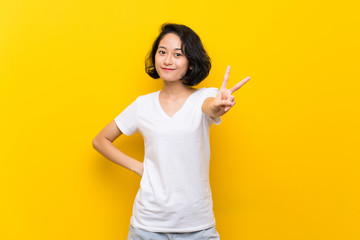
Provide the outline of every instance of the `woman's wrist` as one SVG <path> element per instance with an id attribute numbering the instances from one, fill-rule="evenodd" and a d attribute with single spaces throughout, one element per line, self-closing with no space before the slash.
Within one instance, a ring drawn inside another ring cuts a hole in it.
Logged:
<path id="1" fill-rule="evenodd" d="M 212 101 L 210 104 L 209 110 L 210 108 L 210 114 L 209 116 L 213 118 L 216 118 L 221 116 L 220 113 L 220 108 L 219 106 L 215 106 L 215 102 L 214 104 L 215 101 Z"/>

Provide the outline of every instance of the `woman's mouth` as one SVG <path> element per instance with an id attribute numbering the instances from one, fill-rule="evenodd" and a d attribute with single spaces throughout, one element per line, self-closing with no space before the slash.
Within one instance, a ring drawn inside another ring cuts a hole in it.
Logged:
<path id="1" fill-rule="evenodd" d="M 161 68 L 165 71 L 172 71 L 176 69 L 166 68 Z"/>

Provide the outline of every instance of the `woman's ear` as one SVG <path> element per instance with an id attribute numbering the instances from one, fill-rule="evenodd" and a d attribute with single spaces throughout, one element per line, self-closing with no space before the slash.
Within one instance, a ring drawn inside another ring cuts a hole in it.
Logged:
<path id="1" fill-rule="evenodd" d="M 193 66 L 189 66 L 189 69 L 192 70 L 193 68 Z"/>

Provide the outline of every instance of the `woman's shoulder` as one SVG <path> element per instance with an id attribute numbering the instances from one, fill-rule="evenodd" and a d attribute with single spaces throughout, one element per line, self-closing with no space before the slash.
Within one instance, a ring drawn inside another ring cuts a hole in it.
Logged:
<path id="1" fill-rule="evenodd" d="M 219 89 L 215 87 L 204 87 L 204 91 L 219 91 Z"/>
<path id="2" fill-rule="evenodd" d="M 200 96 L 215 95 L 218 93 L 219 89 L 215 87 L 203 87 L 199 89 L 198 88 L 199 94 Z"/>
<path id="3" fill-rule="evenodd" d="M 144 102 L 145 100 L 145 102 L 153 99 L 157 96 L 160 90 L 157 91 L 141 95 L 136 98 L 136 101 Z"/>

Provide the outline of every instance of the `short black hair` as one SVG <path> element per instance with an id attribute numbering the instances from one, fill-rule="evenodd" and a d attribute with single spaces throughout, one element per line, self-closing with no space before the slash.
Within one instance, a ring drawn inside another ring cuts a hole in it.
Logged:
<path id="1" fill-rule="evenodd" d="M 192 69 L 188 69 L 185 75 L 182 79 L 184 85 L 190 86 L 194 86 L 198 84 L 205 79 L 208 75 L 210 71 L 211 67 L 211 60 L 204 48 L 202 43 L 198 35 L 190 28 L 184 25 L 169 23 L 164 23 L 160 29 L 160 33 L 154 42 L 150 51 L 147 56 L 145 60 L 145 70 L 148 75 L 156 80 L 160 77 L 156 70 L 155 65 L 155 56 L 160 42 L 166 34 L 171 33 L 178 35 L 181 40 L 181 49 L 183 53 L 186 57 Z"/>

